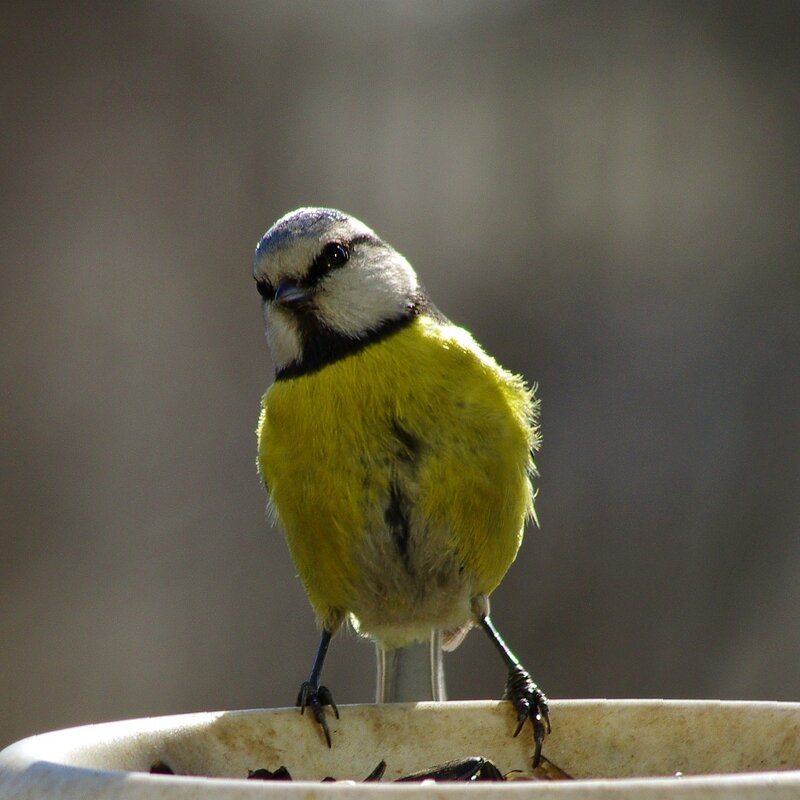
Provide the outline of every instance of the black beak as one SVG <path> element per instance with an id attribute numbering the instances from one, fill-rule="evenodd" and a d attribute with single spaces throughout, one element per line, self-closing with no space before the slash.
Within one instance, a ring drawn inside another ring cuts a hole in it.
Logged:
<path id="1" fill-rule="evenodd" d="M 307 299 L 309 295 L 309 290 L 301 287 L 295 280 L 289 279 L 283 279 L 275 286 L 274 302 L 287 307 L 293 307 L 298 305 Z"/>

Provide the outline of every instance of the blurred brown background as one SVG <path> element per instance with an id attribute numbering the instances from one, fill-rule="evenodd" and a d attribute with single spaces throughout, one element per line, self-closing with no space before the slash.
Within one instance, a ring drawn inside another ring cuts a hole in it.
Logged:
<path id="1" fill-rule="evenodd" d="M 470 328 L 501 362 L 540 384 L 544 431 L 539 502 L 542 530 L 531 533 L 494 602 L 495 621 L 552 697 L 638 696 L 800 699 L 800 435 L 798 177 L 800 14 L 797 5 L 633 2 L 173 2 L 4 3 L 0 8 L 0 180 L 2 429 L 0 511 L 0 744 L 41 730 L 91 721 L 206 709 L 290 705 L 310 666 L 318 635 L 280 534 L 268 528 L 254 463 L 257 404 L 272 375 L 251 270 L 252 248 L 273 219 L 301 204 L 331 205 L 356 214 L 410 258 L 442 311 Z M 447 662 L 452 698 L 498 697 L 504 681 L 501 663 L 475 632 Z M 325 677 L 340 703 L 371 700 L 374 687 L 372 648 L 344 637 L 332 647 Z"/>

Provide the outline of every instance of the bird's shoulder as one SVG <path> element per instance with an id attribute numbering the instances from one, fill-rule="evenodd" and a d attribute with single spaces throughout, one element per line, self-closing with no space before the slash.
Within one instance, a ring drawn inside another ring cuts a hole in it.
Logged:
<path id="1" fill-rule="evenodd" d="M 533 392 L 521 377 L 505 369 L 485 351 L 468 330 L 455 324 L 438 314 L 422 314 L 395 334 L 316 371 L 273 383 L 262 398 L 263 415 L 309 415 L 317 420 L 326 408 L 383 403 L 386 398 L 409 394 L 419 395 L 426 394 L 438 395 L 443 403 L 453 402 L 458 398 L 479 396 L 482 392 L 503 394 L 512 402 L 527 406 L 532 402 Z"/>

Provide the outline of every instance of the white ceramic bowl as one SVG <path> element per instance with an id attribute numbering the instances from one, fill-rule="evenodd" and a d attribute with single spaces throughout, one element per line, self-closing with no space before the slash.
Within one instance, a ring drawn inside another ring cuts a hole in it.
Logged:
<path id="1" fill-rule="evenodd" d="M 568 700 L 551 702 L 552 734 L 545 740 L 544 755 L 577 780 L 467 784 L 395 784 L 393 778 L 454 759 L 477 755 L 492 759 L 502 771 L 530 768 L 532 744 L 529 726 L 515 740 L 513 711 L 508 704 L 488 701 L 383 705 L 341 706 L 341 720 L 331 720 L 333 748 L 327 749 L 316 725 L 293 709 L 238 711 L 194 714 L 98 724 L 48 733 L 23 740 L 0 752 L 0 798 L 55 800 L 102 798 L 320 798 L 458 798 L 612 798 L 800 798 L 800 703 L 637 700 Z M 276 783 L 244 780 L 250 770 L 287 766 L 295 781 Z M 361 780 L 383 759 L 388 763 L 382 783 L 317 783 L 324 776 Z M 177 776 L 147 774 L 157 760 L 168 764 Z"/>

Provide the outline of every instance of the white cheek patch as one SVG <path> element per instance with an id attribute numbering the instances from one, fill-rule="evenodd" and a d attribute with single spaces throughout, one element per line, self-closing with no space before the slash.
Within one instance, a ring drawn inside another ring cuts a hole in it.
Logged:
<path id="1" fill-rule="evenodd" d="M 320 317 L 328 327 L 353 338 L 358 338 L 368 331 L 376 329 L 383 322 L 403 315 L 418 291 L 418 282 L 416 274 L 408 262 L 396 252 L 388 250 L 378 259 L 373 252 L 369 258 L 353 258 L 347 266 L 330 274 L 320 286 L 314 300 Z"/>
<path id="2" fill-rule="evenodd" d="M 302 356 L 302 340 L 295 321 L 290 312 L 273 305 L 267 307 L 265 316 L 266 328 L 266 336 L 276 371 L 295 361 L 299 361 Z"/>
<path id="3" fill-rule="evenodd" d="M 312 261 L 316 251 L 316 242 L 309 243 L 298 243 L 294 249 L 274 252 L 267 263 L 261 265 L 261 274 L 274 286 L 280 279 L 290 279 L 301 280 L 306 273 L 308 264 Z"/>

